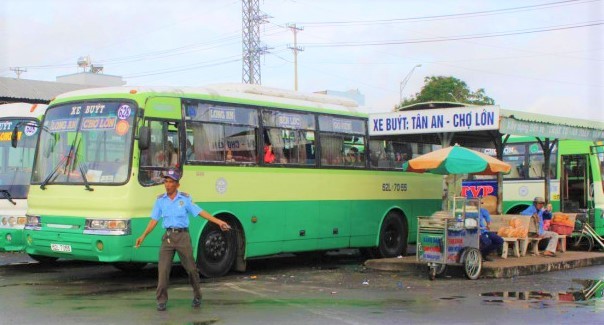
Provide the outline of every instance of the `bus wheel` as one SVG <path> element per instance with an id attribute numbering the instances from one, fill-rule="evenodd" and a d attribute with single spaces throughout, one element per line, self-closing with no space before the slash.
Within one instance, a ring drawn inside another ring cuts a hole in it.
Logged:
<path id="1" fill-rule="evenodd" d="M 385 218 L 380 231 L 379 244 L 377 250 L 379 257 L 385 258 L 396 257 L 406 253 L 407 245 L 407 231 L 406 226 L 402 219 L 402 217 L 398 212 L 391 211 Z"/>
<path id="2" fill-rule="evenodd" d="M 233 230 L 224 232 L 220 230 L 218 226 L 212 223 L 208 223 L 204 229 L 199 240 L 198 248 L 197 263 L 200 273 L 205 277 L 217 277 L 227 274 L 232 267 L 236 257 L 237 241 L 235 231 L 235 227 L 231 225 Z"/>
<path id="3" fill-rule="evenodd" d="M 57 257 L 51 257 L 47 256 L 37 255 L 28 254 L 30 258 L 34 259 L 35 260 L 41 264 L 51 264 L 55 263 L 58 259 Z"/>
<path id="4" fill-rule="evenodd" d="M 133 272 L 138 271 L 145 267 L 148 263 L 140 262 L 118 262 L 112 264 L 115 268 L 121 271 L 126 272 Z"/>

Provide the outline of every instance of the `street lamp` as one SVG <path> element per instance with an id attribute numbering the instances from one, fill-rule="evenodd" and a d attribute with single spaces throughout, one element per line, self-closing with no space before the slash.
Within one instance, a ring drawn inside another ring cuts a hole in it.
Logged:
<path id="1" fill-rule="evenodd" d="M 404 101 L 403 100 L 403 90 L 415 69 L 420 67 L 422 66 L 421 64 L 417 64 L 412 68 L 406 76 L 400 83 L 400 102 Z"/>

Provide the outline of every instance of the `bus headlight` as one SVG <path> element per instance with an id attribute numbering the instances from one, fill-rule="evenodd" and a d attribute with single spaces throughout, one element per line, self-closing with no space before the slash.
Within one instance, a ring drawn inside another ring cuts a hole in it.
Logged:
<path id="1" fill-rule="evenodd" d="M 41 228 L 40 216 L 30 215 L 26 215 L 25 229 L 32 230 L 40 230 Z"/>
<path id="2" fill-rule="evenodd" d="M 127 235 L 131 234 L 130 219 L 86 219 L 85 226 L 84 234 L 114 235 Z"/>
<path id="3" fill-rule="evenodd" d="M 10 228 L 21 229 L 24 227 L 25 223 L 25 217 L 7 216 L 2 216 L 0 219 L 0 227 L 3 228 Z"/>

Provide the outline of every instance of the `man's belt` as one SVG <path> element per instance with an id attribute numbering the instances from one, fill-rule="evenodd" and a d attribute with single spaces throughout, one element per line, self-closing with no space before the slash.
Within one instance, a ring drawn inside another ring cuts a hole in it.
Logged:
<path id="1" fill-rule="evenodd" d="M 170 227 L 165 229 L 167 230 L 165 231 L 172 232 L 177 232 L 175 233 L 182 232 L 187 232 L 190 230 L 187 228 L 176 228 Z"/>

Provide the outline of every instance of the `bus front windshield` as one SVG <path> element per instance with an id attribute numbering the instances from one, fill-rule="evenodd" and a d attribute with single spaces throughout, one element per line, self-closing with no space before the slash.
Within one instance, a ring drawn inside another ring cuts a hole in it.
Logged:
<path id="1" fill-rule="evenodd" d="M 48 109 L 43 122 L 33 171 L 32 184 L 84 184 L 120 184 L 128 180 L 136 107 L 133 103 L 119 101 L 73 103 L 56 106 Z"/>
<path id="2" fill-rule="evenodd" d="M 37 138 L 38 124 L 37 120 L 21 119 L 4 119 L 0 121 L 0 199 L 26 199 L 30 182 L 35 148 Z M 13 148 L 11 144 L 11 137 L 15 126 L 17 130 L 18 148 Z"/>

